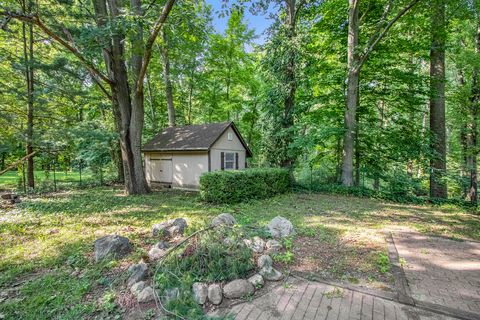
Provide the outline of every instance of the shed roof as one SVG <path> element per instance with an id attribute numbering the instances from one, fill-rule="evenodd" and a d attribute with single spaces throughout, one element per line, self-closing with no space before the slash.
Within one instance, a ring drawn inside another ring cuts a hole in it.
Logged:
<path id="1" fill-rule="evenodd" d="M 146 152 L 163 151 L 208 151 L 229 127 L 231 126 L 245 148 L 248 156 L 252 156 L 251 151 L 243 139 L 235 125 L 231 120 L 227 122 L 196 125 L 191 125 L 176 127 L 171 127 L 167 128 L 158 134 L 143 146 L 142 151 Z"/>

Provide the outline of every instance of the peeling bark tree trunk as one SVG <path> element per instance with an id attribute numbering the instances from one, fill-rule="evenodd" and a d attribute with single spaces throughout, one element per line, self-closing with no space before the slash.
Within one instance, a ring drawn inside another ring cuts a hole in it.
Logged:
<path id="1" fill-rule="evenodd" d="M 161 53 L 163 60 L 163 71 L 165 86 L 165 91 L 167 104 L 168 118 L 168 126 L 173 128 L 176 124 L 176 118 L 173 97 L 173 90 L 172 83 L 170 77 L 170 70 L 169 49 L 168 38 L 166 32 L 162 31 L 163 45 L 161 48 Z"/>
<path id="2" fill-rule="evenodd" d="M 446 139 L 445 116 L 445 19 L 445 0 L 434 0 L 432 6 L 431 27 L 432 41 L 430 53 L 430 120 L 431 142 L 432 157 L 430 161 L 430 196 L 436 198 L 447 198 L 447 186 L 444 180 L 446 172 Z"/>

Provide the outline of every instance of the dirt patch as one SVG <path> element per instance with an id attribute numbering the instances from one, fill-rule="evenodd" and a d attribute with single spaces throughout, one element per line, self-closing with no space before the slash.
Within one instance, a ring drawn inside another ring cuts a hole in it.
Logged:
<path id="1" fill-rule="evenodd" d="M 343 237 L 334 241 L 325 241 L 320 238 L 300 236 L 294 240 L 294 244 L 292 250 L 295 258 L 293 264 L 282 266 L 285 268 L 289 268 L 292 272 L 301 274 L 308 277 L 325 279 L 325 280 L 346 282 L 352 285 L 357 285 L 391 291 L 394 285 L 393 278 L 389 271 L 384 269 L 381 272 L 382 266 L 381 256 L 384 251 L 384 245 L 374 242 L 366 243 L 353 237 Z M 388 261 L 382 263 L 387 264 L 386 268 L 388 269 Z"/>

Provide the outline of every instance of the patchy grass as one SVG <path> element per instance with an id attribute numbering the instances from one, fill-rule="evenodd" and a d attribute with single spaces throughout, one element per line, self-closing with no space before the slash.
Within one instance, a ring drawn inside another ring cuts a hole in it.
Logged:
<path id="1" fill-rule="evenodd" d="M 0 209 L 0 314 L 4 314 L 6 319 L 29 319 L 56 318 L 69 319 L 90 317 L 111 318 L 121 315 L 126 311 L 119 307 L 124 271 L 129 263 L 138 261 L 156 240 L 150 234 L 152 224 L 174 217 L 186 217 L 189 221 L 188 232 L 192 232 L 208 223 L 213 216 L 221 212 L 232 212 L 240 224 L 266 225 L 273 217 L 280 215 L 290 219 L 296 227 L 298 232 L 286 254 L 277 258 L 277 263 L 295 271 L 307 273 L 321 277 L 389 288 L 391 284 L 383 232 L 390 229 L 409 227 L 425 233 L 445 236 L 458 239 L 465 238 L 480 240 L 480 217 L 454 207 L 438 207 L 392 204 L 370 199 L 320 194 L 287 194 L 264 200 L 234 205 L 214 206 L 199 202 L 196 193 L 178 192 L 157 192 L 143 196 L 125 196 L 119 188 L 104 187 L 72 191 L 27 198 L 13 209 Z M 93 241 L 100 236 L 113 233 L 126 236 L 135 244 L 136 252 L 122 261 L 104 264 L 95 264 L 92 259 Z"/>

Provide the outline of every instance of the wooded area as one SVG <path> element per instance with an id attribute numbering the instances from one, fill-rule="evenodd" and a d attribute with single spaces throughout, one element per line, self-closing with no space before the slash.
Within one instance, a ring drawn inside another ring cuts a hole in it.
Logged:
<path id="1" fill-rule="evenodd" d="M 48 170 L 52 162 L 72 171 L 87 167 L 96 174 L 114 176 L 116 181 L 124 183 L 128 194 L 143 194 L 149 191 L 143 174 L 142 143 L 167 126 L 234 120 L 254 153 L 249 167 L 279 166 L 289 168 L 298 182 L 313 185 L 341 184 L 346 187 L 359 187 L 385 191 L 401 196 L 410 195 L 437 198 L 455 198 L 477 203 L 478 107 L 480 96 L 478 69 L 480 65 L 480 3 L 476 0 L 261 0 L 224 2 L 219 13 L 204 1 L 79 0 L 57 1 L 10 0 L 1 5 L 0 62 L 0 171 L 32 152 L 37 154 L 26 159 L 26 178 L 29 189 L 36 188 L 34 170 Z M 248 28 L 246 12 L 269 15 L 271 24 L 265 35 L 265 41 L 257 41 L 258 33 Z M 229 16 L 224 34 L 214 30 L 213 21 L 217 15 Z"/>

